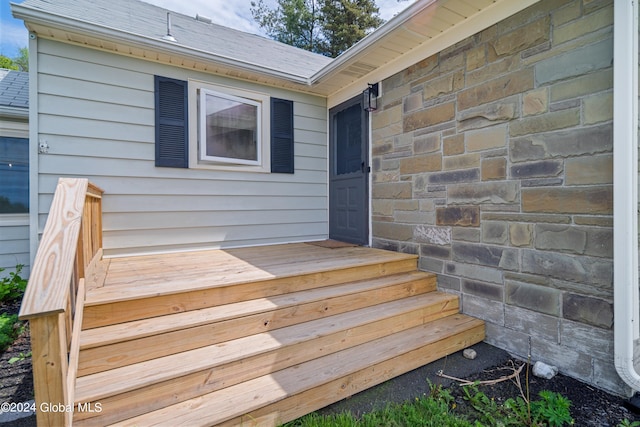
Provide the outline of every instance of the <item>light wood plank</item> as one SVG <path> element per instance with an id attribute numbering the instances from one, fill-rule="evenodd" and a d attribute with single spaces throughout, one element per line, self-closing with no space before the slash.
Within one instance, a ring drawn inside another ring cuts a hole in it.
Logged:
<path id="1" fill-rule="evenodd" d="M 220 423 L 217 427 L 226 427 L 239 426 L 245 427 L 260 426 L 276 426 L 295 419 L 334 403 L 393 378 L 420 367 L 481 341 L 484 336 L 484 329 L 479 324 L 455 335 L 448 336 L 437 342 L 429 343 L 422 347 L 330 382 L 295 395 L 242 416 Z"/>
<path id="2" fill-rule="evenodd" d="M 81 338 L 82 346 L 79 371 L 82 376 L 118 367 L 251 335 L 354 310 L 435 290 L 435 276 L 415 273 L 325 288 L 321 288 L 299 293 L 236 303 L 230 305 L 181 313 L 84 331 Z"/>
<path id="3" fill-rule="evenodd" d="M 269 367 L 278 361 L 252 363 L 247 360 L 258 355 L 267 355 L 272 352 L 278 351 L 277 357 L 289 360 L 296 357 L 311 358 L 308 353 L 315 351 L 331 353 L 332 346 L 351 345 L 356 339 L 371 340 L 371 335 L 382 336 L 415 326 L 416 322 L 423 323 L 458 311 L 457 297 L 448 294 L 438 293 L 429 293 L 337 315 L 328 318 L 302 323 L 268 332 L 249 336 L 160 358 L 78 378 L 76 394 L 78 401 L 99 400 L 107 396 L 152 385 L 156 383 L 207 369 L 214 369 L 216 377 L 220 374 L 220 366 L 242 360 L 242 368 L 247 370 L 246 376 L 254 374 L 258 368 Z M 282 351 L 288 354 L 291 346 L 302 346 L 290 355 L 282 356 Z M 358 338 L 357 328 L 362 328 L 362 336 Z M 309 348 L 301 343 L 310 344 Z"/>
<path id="4" fill-rule="evenodd" d="M 35 401 L 38 408 L 43 404 L 48 405 L 56 404 L 65 405 L 69 403 L 69 391 L 67 387 L 66 374 L 68 369 L 67 358 L 67 344 L 64 312 L 45 316 L 34 317 L 29 320 L 32 349 L 32 360 L 35 395 Z M 47 426 L 65 426 L 70 425 L 70 413 L 38 410 L 36 416 L 38 425 Z"/>
<path id="5" fill-rule="evenodd" d="M 232 283 L 227 275 L 243 275 L 249 272 L 261 273 L 263 278 L 280 277 L 287 275 L 316 272 L 335 266 L 337 268 L 347 264 L 360 265 L 377 263 L 383 260 L 415 259 L 416 256 L 358 247 L 330 249 L 304 244 L 288 244 L 236 249 L 200 251 L 121 258 L 114 258 L 105 287 L 123 285 L 130 288 L 132 281 L 137 286 L 142 287 L 146 284 L 157 286 L 158 273 L 162 272 L 164 277 L 178 280 L 185 274 L 195 277 L 207 272 L 220 277 L 210 282 L 211 286 L 218 284 L 232 284 L 243 279 L 239 277 Z M 106 299 L 109 289 L 93 295 L 92 300 Z M 130 292 L 135 297 L 135 289 Z M 321 261 L 328 261 L 324 265 Z"/>
<path id="6" fill-rule="evenodd" d="M 68 285 L 71 281 L 73 272 L 73 261 L 78 240 L 81 220 L 88 180 L 80 179 L 61 178 L 58 184 L 49 215 L 32 269 L 30 278 L 20 310 L 20 318 L 25 319 L 64 311 L 67 305 L 69 289 Z"/>
<path id="7" fill-rule="evenodd" d="M 68 401 L 73 402 L 75 401 L 75 391 L 76 379 L 78 372 L 78 366 L 80 351 L 80 337 L 86 288 L 84 279 L 80 279 L 78 289 L 75 311 L 75 316 L 73 321 L 73 325 L 71 337 L 71 345 L 68 358 L 69 362 L 69 368 L 66 374 L 68 397 Z"/>
<path id="8" fill-rule="evenodd" d="M 360 371 L 422 348 L 428 348 L 424 353 L 435 354 L 439 346 L 449 348 L 451 340 L 465 346 L 470 345 L 483 339 L 484 331 L 482 322 L 460 315 L 456 315 L 422 326 L 383 338 L 289 368 L 183 402 L 115 424 L 121 426 L 164 426 L 175 425 L 208 426 L 218 424 L 258 410 L 262 407 L 273 404 L 292 396 L 351 375 Z M 385 375 L 384 370 L 376 369 L 367 382 L 373 384 L 379 382 L 375 376 Z M 400 365 L 395 372 L 401 373 L 411 369 L 411 365 Z M 329 395 L 323 398 L 329 403 L 336 397 Z M 313 400 L 320 398 L 315 394 Z"/>
<path id="9" fill-rule="evenodd" d="M 151 317 L 232 303 L 244 300 L 261 298 L 325 286 L 330 286 L 356 280 L 379 277 L 386 274 L 396 274 L 415 270 L 415 259 L 385 264 L 380 264 L 373 267 L 368 266 L 354 267 L 332 272 L 323 272 L 248 283 L 182 293 L 179 298 L 174 294 L 144 299 L 144 306 L 138 300 L 131 300 L 108 304 L 89 306 L 85 306 L 85 321 L 82 328 L 87 329 Z"/>
<path id="10" fill-rule="evenodd" d="M 105 411 L 105 417 L 97 416 L 101 423 L 123 419 L 230 386 L 292 366 L 391 334 L 400 332 L 408 328 L 428 322 L 441 315 L 450 314 L 457 311 L 457 306 L 453 311 L 445 308 L 451 296 L 441 295 L 441 304 L 435 304 L 430 308 L 403 311 L 396 307 L 396 312 L 377 321 L 375 313 L 361 314 L 359 321 L 352 317 L 350 326 L 346 323 L 326 329 L 315 328 L 305 336 L 291 337 L 284 332 L 276 338 L 277 344 L 269 343 L 279 347 L 274 353 L 253 354 L 259 352 L 247 350 L 244 340 L 227 343 L 224 352 L 228 354 L 229 359 L 237 358 L 237 354 L 243 352 L 247 354 L 239 360 L 224 363 L 178 378 L 155 384 L 116 396 L 95 398 L 102 404 Z M 77 414 L 76 419 L 80 419 L 89 414 Z"/>
<path id="11" fill-rule="evenodd" d="M 110 263 L 110 259 L 102 259 L 102 248 L 99 252 L 94 259 L 96 262 L 90 266 L 87 270 L 85 274 L 86 287 L 88 291 L 103 286 Z"/>

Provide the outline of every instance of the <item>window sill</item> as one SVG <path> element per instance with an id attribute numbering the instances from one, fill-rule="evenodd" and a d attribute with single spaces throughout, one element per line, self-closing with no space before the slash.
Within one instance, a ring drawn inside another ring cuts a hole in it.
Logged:
<path id="1" fill-rule="evenodd" d="M 0 213 L 0 227 L 5 226 L 29 226 L 29 214 L 27 213 L 16 214 L 12 213 L 11 214 L 7 213 Z"/>

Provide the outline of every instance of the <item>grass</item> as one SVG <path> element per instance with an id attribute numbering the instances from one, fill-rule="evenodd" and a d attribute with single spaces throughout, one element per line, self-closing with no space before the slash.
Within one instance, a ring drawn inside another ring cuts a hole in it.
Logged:
<path id="1" fill-rule="evenodd" d="M 536 400 L 528 400 L 523 395 L 505 400 L 504 404 L 499 404 L 481 392 L 476 384 L 463 386 L 465 407 L 463 409 L 456 404 L 456 400 L 448 390 L 436 385 L 430 384 L 430 394 L 403 404 L 389 404 L 383 409 L 364 414 L 360 417 L 347 413 L 343 413 L 323 416 L 313 413 L 285 424 L 284 427 L 473 427 L 495 426 L 499 427 L 516 426 L 541 427 L 558 427 L 575 425 L 570 413 L 571 402 L 565 397 L 558 393 L 547 391 L 541 391 Z M 616 427 L 640 427 L 640 422 L 625 420 L 619 423 Z"/>
<path id="2" fill-rule="evenodd" d="M 569 411 L 570 401 L 559 394 L 547 391 L 540 393 L 539 399 L 529 402 L 521 397 L 509 399 L 502 405 L 489 398 L 474 385 L 466 386 L 464 400 L 469 404 L 464 413 L 459 412 L 455 399 L 448 390 L 440 386 L 430 385 L 430 394 L 403 404 L 390 404 L 384 409 L 365 414 L 359 418 L 349 413 L 345 413 L 323 416 L 313 413 L 283 425 L 287 427 L 438 427 L 522 426 L 539 427 L 560 427 L 574 424 Z"/>
<path id="3" fill-rule="evenodd" d="M 474 425 L 463 417 L 455 414 L 451 402 L 453 398 L 447 391 L 442 390 L 437 399 L 431 396 L 419 398 L 412 402 L 401 404 L 389 404 L 385 409 L 363 414 L 359 419 L 350 413 L 345 413 L 323 416 L 313 413 L 286 424 L 285 427 L 351 427 L 410 426 L 437 427 L 447 426 L 454 427 L 473 427 Z"/>

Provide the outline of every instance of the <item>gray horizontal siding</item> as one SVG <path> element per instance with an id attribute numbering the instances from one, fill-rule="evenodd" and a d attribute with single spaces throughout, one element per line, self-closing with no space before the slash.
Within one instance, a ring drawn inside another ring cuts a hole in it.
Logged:
<path id="1" fill-rule="evenodd" d="M 0 275 L 2 277 L 15 270 L 16 265 L 20 264 L 25 265 L 20 277 L 27 278 L 29 271 L 29 232 L 28 221 L 26 218 L 23 225 L 3 225 L 0 221 L 0 268 L 6 269 Z"/>
<path id="2" fill-rule="evenodd" d="M 205 247 L 228 247 L 322 239 L 328 236 L 326 100 L 312 96 L 167 66 L 40 39 L 38 49 L 39 138 L 47 140 L 50 153 L 39 156 L 39 225 L 42 232 L 58 176 L 84 176 L 105 190 L 104 209 L 104 246 L 106 255 L 112 255 Z M 236 87 L 294 101 L 295 175 L 195 169 L 156 168 L 154 164 L 153 74 L 186 80 L 194 79 L 209 83 Z"/>

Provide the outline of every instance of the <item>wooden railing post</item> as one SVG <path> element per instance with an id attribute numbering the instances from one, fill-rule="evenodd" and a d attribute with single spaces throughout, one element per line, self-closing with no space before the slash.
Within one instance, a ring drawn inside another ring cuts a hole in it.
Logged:
<path id="1" fill-rule="evenodd" d="M 61 178 L 58 183 L 21 307 L 20 318 L 30 322 L 35 399 L 36 403 L 36 418 L 39 426 L 70 426 L 73 420 L 74 404 L 74 393 L 79 347 L 79 338 L 84 302 L 84 278 L 96 265 L 102 256 L 102 217 L 101 204 L 102 190 L 81 178 Z"/>
<path id="2" fill-rule="evenodd" d="M 68 370 L 67 349 L 67 341 L 64 314 L 62 313 L 29 319 L 30 326 L 34 388 L 36 396 L 36 418 L 38 426 L 62 426 L 71 425 L 71 421 L 73 402 L 68 399 L 69 394 L 67 389 L 66 374 Z"/>

